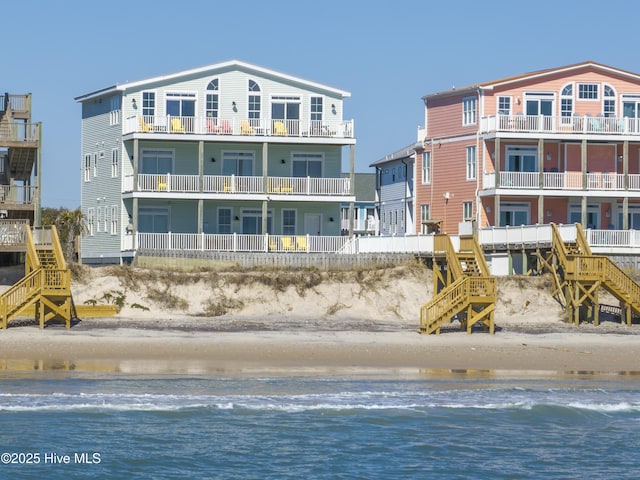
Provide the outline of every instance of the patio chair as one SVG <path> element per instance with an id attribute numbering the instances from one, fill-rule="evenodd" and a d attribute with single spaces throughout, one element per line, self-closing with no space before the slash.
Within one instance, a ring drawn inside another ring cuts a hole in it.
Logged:
<path id="1" fill-rule="evenodd" d="M 140 127 L 142 132 L 153 132 L 153 125 L 148 125 L 143 117 L 140 117 Z"/>
<path id="2" fill-rule="evenodd" d="M 171 120 L 171 132 L 174 133 L 185 133 L 185 130 L 180 119 L 176 118 L 172 119 Z"/>
<path id="3" fill-rule="evenodd" d="M 254 135 L 255 133 L 254 129 L 252 128 L 250 124 L 247 120 L 244 120 L 240 122 L 241 135 Z"/>
<path id="4" fill-rule="evenodd" d="M 288 131 L 286 127 L 285 126 L 284 122 L 279 121 L 275 121 L 273 126 L 274 130 L 273 134 L 276 135 L 280 136 L 284 136 L 288 135 Z"/>
<path id="5" fill-rule="evenodd" d="M 160 191 L 167 191 L 167 182 L 166 178 L 160 178 L 158 179 L 157 190 Z"/>
<path id="6" fill-rule="evenodd" d="M 281 239 L 282 249 L 286 251 L 292 251 L 295 249 L 295 245 L 294 240 L 292 237 L 288 237 L 284 236 L 286 237 L 281 237 Z"/>
<path id="7" fill-rule="evenodd" d="M 297 237 L 296 238 L 296 249 L 299 251 L 307 251 L 307 237 L 305 236 L 299 236 Z"/>

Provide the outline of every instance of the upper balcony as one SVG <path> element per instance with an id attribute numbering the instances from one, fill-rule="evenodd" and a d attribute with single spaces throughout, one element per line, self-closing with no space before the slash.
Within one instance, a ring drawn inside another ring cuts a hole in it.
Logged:
<path id="1" fill-rule="evenodd" d="M 226 118 L 201 117 L 195 116 L 136 116 L 125 119 L 124 134 L 137 133 L 154 134 L 158 133 L 206 135 L 225 137 L 226 136 L 289 138 L 348 139 L 354 139 L 354 125 L 353 120 L 341 121 L 331 121 L 277 120 Z"/>
<path id="2" fill-rule="evenodd" d="M 152 192 L 164 195 L 172 193 L 196 193 L 221 195 L 224 199 L 239 194 L 281 196 L 283 200 L 288 196 L 298 200 L 302 197 L 324 197 L 328 199 L 339 196 L 341 201 L 346 197 L 351 196 L 350 189 L 351 183 L 349 178 L 275 177 L 223 175 L 203 175 L 201 182 L 199 175 L 168 174 L 138 174 L 136 186 L 133 176 L 125 176 L 123 183 L 123 193 L 132 192 Z"/>
<path id="3" fill-rule="evenodd" d="M 481 119 L 480 129 L 481 133 L 503 133 L 534 134 L 591 135 L 636 136 L 640 139 L 640 119 L 626 117 L 582 116 L 578 115 L 555 117 L 557 116 L 521 115 L 504 115 L 488 116 Z"/>
<path id="4" fill-rule="evenodd" d="M 640 193 L 640 174 L 627 174 L 625 182 L 625 175 L 607 172 L 591 172 L 583 173 L 579 171 L 525 172 L 502 171 L 498 172 L 488 172 L 483 175 L 482 190 L 502 189 L 508 190 L 513 194 L 526 194 L 534 190 L 550 190 L 555 195 L 575 195 L 577 191 L 592 191 L 598 195 L 617 195 L 621 192 L 635 192 Z"/>

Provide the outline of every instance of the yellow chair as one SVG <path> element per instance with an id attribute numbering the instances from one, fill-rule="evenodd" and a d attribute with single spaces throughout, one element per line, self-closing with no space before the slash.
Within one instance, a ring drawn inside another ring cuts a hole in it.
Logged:
<path id="1" fill-rule="evenodd" d="M 298 251 L 307 251 L 307 237 L 305 236 L 299 236 L 297 237 L 296 238 L 296 247 Z"/>
<path id="2" fill-rule="evenodd" d="M 224 192 L 228 192 L 232 191 L 232 187 L 230 183 L 226 182 L 224 182 L 223 186 L 223 190 Z"/>
<path id="3" fill-rule="evenodd" d="M 180 119 L 174 118 L 175 119 L 171 119 L 171 132 L 174 133 L 185 133 L 185 130 Z"/>
<path id="4" fill-rule="evenodd" d="M 282 249 L 286 251 L 291 251 L 295 249 L 295 245 L 294 240 L 292 237 L 281 237 L 281 239 Z"/>
<path id="5" fill-rule="evenodd" d="M 283 136 L 284 136 L 288 135 L 288 131 L 284 123 L 280 121 L 275 121 L 273 127 L 274 131 L 274 135 Z"/>
<path id="6" fill-rule="evenodd" d="M 269 240 L 269 249 L 270 251 L 274 251 L 278 250 L 278 243 L 277 239 L 271 238 Z"/>
<path id="7" fill-rule="evenodd" d="M 240 122 L 241 135 L 254 135 L 255 132 L 248 121 L 244 120 Z"/>
<path id="8" fill-rule="evenodd" d="M 167 180 L 165 179 L 159 178 L 157 187 L 158 191 L 167 191 Z"/>
<path id="9" fill-rule="evenodd" d="M 140 127 L 142 132 L 153 132 L 153 126 L 146 123 L 145 119 L 142 117 L 140 117 Z"/>

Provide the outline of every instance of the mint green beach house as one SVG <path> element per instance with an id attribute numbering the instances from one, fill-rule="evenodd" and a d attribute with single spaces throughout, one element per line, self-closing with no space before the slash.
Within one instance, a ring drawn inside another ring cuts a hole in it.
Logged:
<path id="1" fill-rule="evenodd" d="M 349 236 L 341 236 L 340 205 L 354 203 L 353 179 L 355 138 L 353 121 L 343 119 L 343 100 L 350 96 L 349 92 L 233 59 L 226 62 L 100 89 L 75 98 L 82 106 L 82 173 L 81 204 L 89 230 L 81 239 L 80 260 L 86 264 L 128 262 L 140 251 L 169 256 L 187 252 L 205 256 L 211 252 L 333 252 L 339 250 Z M 350 174 L 342 177 L 343 153 L 351 157 L 347 163 Z"/>

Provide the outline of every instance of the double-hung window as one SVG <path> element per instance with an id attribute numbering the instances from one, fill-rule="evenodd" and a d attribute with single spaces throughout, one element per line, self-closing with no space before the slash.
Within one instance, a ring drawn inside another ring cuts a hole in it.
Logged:
<path id="1" fill-rule="evenodd" d="M 499 96 L 498 99 L 498 114 L 501 115 L 511 115 L 511 97 L 509 96 Z"/>
<path id="2" fill-rule="evenodd" d="M 473 202 L 469 201 L 465 201 L 467 202 L 463 202 L 463 221 L 467 222 L 473 220 Z"/>
<path id="3" fill-rule="evenodd" d="M 207 89 L 205 105 L 205 116 L 208 118 L 212 118 L 217 119 L 219 111 L 219 96 L 218 91 L 219 87 L 219 83 L 218 78 L 211 80 L 207 86 Z"/>
<path id="4" fill-rule="evenodd" d="M 431 184 L 431 151 L 424 151 L 422 154 L 422 184 Z"/>
<path id="5" fill-rule="evenodd" d="M 289 209 L 282 209 L 282 235 L 295 235 L 296 231 L 295 232 L 296 222 L 296 211 Z"/>
<path id="6" fill-rule="evenodd" d="M 466 149 L 466 180 L 476 180 L 476 146 L 468 146 Z"/>
<path id="7" fill-rule="evenodd" d="M 466 97 L 462 99 L 463 105 L 463 126 L 473 125 L 476 124 L 477 106 L 476 97 Z"/>
<path id="8" fill-rule="evenodd" d="M 218 234 L 228 234 L 232 233 L 232 208 L 219 208 L 218 211 L 217 226 L 217 230 Z"/>
<path id="9" fill-rule="evenodd" d="M 146 117 L 153 117 L 155 114 L 155 92 L 143 92 L 142 95 L 143 100 L 142 101 L 142 115 Z M 151 124 L 153 121 L 151 118 Z"/>

